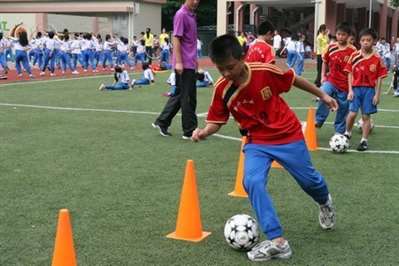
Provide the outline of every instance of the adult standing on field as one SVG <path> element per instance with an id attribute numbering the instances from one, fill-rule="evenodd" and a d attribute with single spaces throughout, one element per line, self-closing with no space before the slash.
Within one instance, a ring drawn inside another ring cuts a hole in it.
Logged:
<path id="1" fill-rule="evenodd" d="M 328 34 L 329 32 L 325 24 L 321 24 L 319 28 L 317 33 L 316 44 L 317 65 L 317 76 L 315 82 L 314 82 L 316 86 L 320 87 L 321 85 L 321 76 L 323 60 L 322 59 L 323 54 L 325 53 L 328 46 Z"/>
<path id="2" fill-rule="evenodd" d="M 153 55 L 154 37 L 155 36 L 151 33 L 151 29 L 147 27 L 146 32 L 143 38 L 145 42 L 145 45 L 146 53 L 148 57 L 149 64 L 151 64 Z"/>
<path id="3" fill-rule="evenodd" d="M 176 92 L 174 96 L 170 97 L 163 110 L 152 126 L 159 129 L 162 136 L 171 136 L 168 130 L 174 117 L 181 108 L 182 116 L 183 139 L 187 140 L 191 139 L 192 133 L 197 127 L 196 104 L 196 80 L 197 58 L 197 29 L 196 16 L 194 12 L 198 7 L 200 0 L 187 0 L 175 14 L 173 24 L 173 67 L 176 73 Z"/>

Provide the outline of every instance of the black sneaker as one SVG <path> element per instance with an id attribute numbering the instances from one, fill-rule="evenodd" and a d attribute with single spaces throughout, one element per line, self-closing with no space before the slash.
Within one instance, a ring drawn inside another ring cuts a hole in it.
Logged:
<path id="1" fill-rule="evenodd" d="M 161 136 L 166 137 L 171 136 L 173 135 L 169 132 L 168 132 L 167 128 L 168 129 L 167 127 L 162 127 L 159 125 L 155 123 L 152 123 L 152 127 L 155 128 L 159 129 L 159 132 Z"/>
<path id="2" fill-rule="evenodd" d="M 367 141 L 361 141 L 357 148 L 358 151 L 366 151 L 368 149 L 368 145 Z"/>
<path id="3" fill-rule="evenodd" d="M 185 140 L 191 140 L 192 134 L 183 134 L 182 139 Z"/>
<path id="4" fill-rule="evenodd" d="M 349 141 L 351 139 L 351 135 L 347 134 L 349 133 L 344 133 L 344 135 Z"/>

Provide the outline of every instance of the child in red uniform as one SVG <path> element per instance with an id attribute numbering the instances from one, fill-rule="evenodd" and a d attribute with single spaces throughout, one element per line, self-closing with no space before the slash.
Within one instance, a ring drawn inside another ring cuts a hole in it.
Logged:
<path id="1" fill-rule="evenodd" d="M 245 63 L 242 48 L 234 36 L 224 35 L 215 39 L 210 46 L 210 57 L 217 67 L 223 77 L 216 83 L 212 102 L 209 111 L 205 128 L 194 130 L 192 137 L 192 141 L 199 141 L 217 132 L 228 120 L 230 112 L 238 123 L 241 130 L 245 130 L 248 141 L 244 148 L 245 158 L 245 175 L 243 183 L 262 229 L 269 239 L 256 245 L 251 251 L 247 253 L 249 259 L 253 261 L 263 261 L 275 258 L 284 259 L 289 258 L 292 253 L 288 242 L 283 236 L 283 231 L 266 187 L 270 167 L 273 160 L 279 162 L 296 180 L 303 189 L 307 193 L 320 205 L 319 220 L 320 226 L 324 229 L 330 229 L 334 227 L 335 221 L 335 213 L 327 186 L 323 178 L 312 165 L 302 132 L 301 124 L 296 116 L 279 94 L 289 91 L 292 85 L 316 95 L 333 110 L 337 109 L 337 102 L 325 93 L 301 77 L 296 77 L 292 68 L 286 72 L 271 64 L 251 63 Z"/>
<path id="2" fill-rule="evenodd" d="M 349 86 L 348 100 L 350 101 L 350 113 L 348 114 L 345 134 L 349 139 L 351 136 L 352 130 L 359 108 L 361 109 L 363 122 L 362 134 L 362 138 L 357 148 L 358 151 L 364 151 L 368 149 L 368 136 L 371 128 L 370 121 L 370 115 L 376 113 L 377 113 L 377 106 L 380 100 L 381 90 L 381 80 L 387 76 L 387 70 L 378 54 L 373 51 L 373 44 L 377 37 L 375 32 L 371 29 L 365 29 L 360 34 L 360 38 L 361 50 L 358 51 L 352 54 L 346 67 L 345 70 L 348 74 Z"/>
<path id="3" fill-rule="evenodd" d="M 258 30 L 258 38 L 250 45 L 245 61 L 250 62 L 275 63 L 275 54 L 274 50 L 272 46 L 267 43 L 273 39 L 275 29 L 273 25 L 268 21 L 264 21 L 259 25 Z"/>
<path id="4" fill-rule="evenodd" d="M 348 112 L 349 104 L 347 100 L 348 88 L 348 79 L 347 74 L 344 69 L 352 53 L 356 51 L 355 47 L 348 43 L 348 39 L 351 33 L 351 29 L 348 24 L 344 23 L 338 25 L 336 34 L 337 38 L 337 42 L 330 44 L 327 51 L 323 56 L 322 77 L 322 88 L 324 92 L 336 99 L 339 105 L 334 124 L 336 133 L 344 134 L 346 127 L 346 119 Z M 320 128 L 328 117 L 329 111 L 328 107 L 324 103 L 320 102 L 316 112 L 316 127 Z M 326 74 L 327 65 L 330 71 Z"/>

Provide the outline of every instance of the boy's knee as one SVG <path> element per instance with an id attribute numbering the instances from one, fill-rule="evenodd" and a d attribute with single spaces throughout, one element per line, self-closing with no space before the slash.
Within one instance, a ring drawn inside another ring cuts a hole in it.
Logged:
<path id="1" fill-rule="evenodd" d="M 247 192 L 252 191 L 255 189 L 260 188 L 264 188 L 265 184 L 264 183 L 264 177 L 260 176 L 262 175 L 257 175 L 245 174 L 245 176 L 243 182 L 244 187 Z"/>

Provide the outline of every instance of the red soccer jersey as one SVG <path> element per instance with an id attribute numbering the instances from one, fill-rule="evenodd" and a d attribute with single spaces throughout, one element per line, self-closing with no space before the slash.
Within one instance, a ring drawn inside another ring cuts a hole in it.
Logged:
<path id="1" fill-rule="evenodd" d="M 340 49 L 337 43 L 333 43 L 328 46 L 327 52 L 323 56 L 323 61 L 327 63 L 330 71 L 326 75 L 326 80 L 330 82 L 340 90 L 347 92 L 348 90 L 348 77 L 346 72 L 343 71 L 352 53 L 356 51 L 356 49 L 354 46 L 350 45 L 342 49 Z"/>
<path id="2" fill-rule="evenodd" d="M 233 82 L 222 78 L 215 84 L 214 95 L 208 112 L 207 123 L 226 124 L 230 113 L 238 123 L 240 128 L 248 130 L 248 138 L 249 142 L 259 144 L 286 144 L 301 140 L 303 139 L 301 124 L 295 114 L 279 94 L 289 91 L 295 79 L 295 74 L 293 69 L 284 72 L 279 68 L 272 64 L 252 63 L 247 63 L 246 66 L 249 71 L 249 77 L 247 81 L 239 87 L 234 90 Z"/>
<path id="3" fill-rule="evenodd" d="M 275 53 L 273 47 L 264 41 L 262 40 L 256 39 L 254 44 L 249 47 L 245 61 L 248 62 L 253 62 L 270 63 L 274 63 L 275 61 Z"/>
<path id="4" fill-rule="evenodd" d="M 353 53 L 348 62 L 344 70 L 348 73 L 352 73 L 352 86 L 370 87 L 374 88 L 376 87 L 377 79 L 386 77 L 388 75 L 388 71 L 382 62 L 380 57 L 376 52 L 365 58 L 360 51 L 356 51 L 358 52 Z"/>

